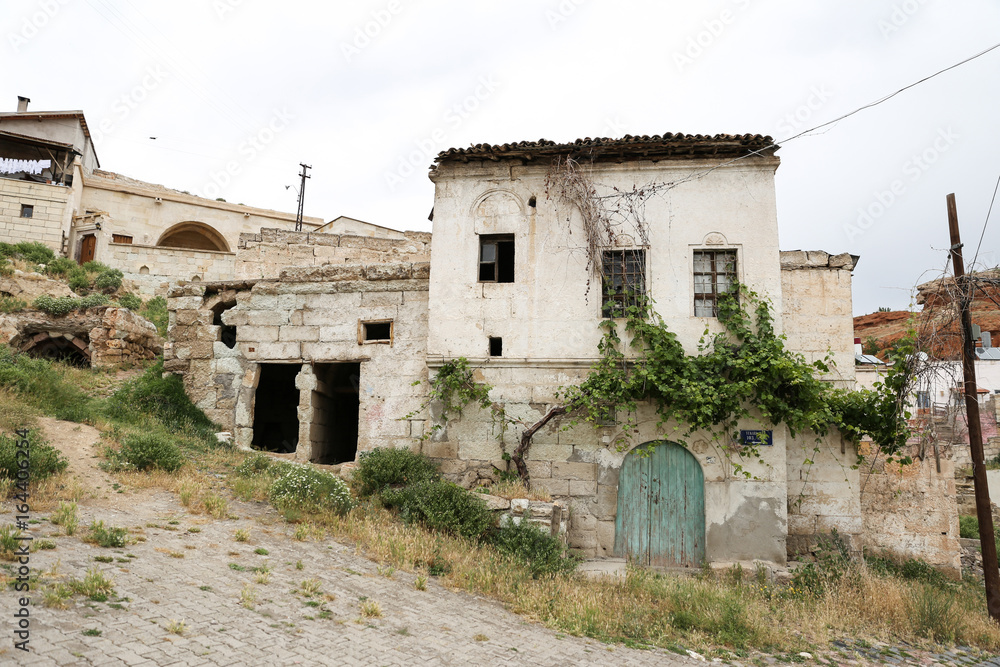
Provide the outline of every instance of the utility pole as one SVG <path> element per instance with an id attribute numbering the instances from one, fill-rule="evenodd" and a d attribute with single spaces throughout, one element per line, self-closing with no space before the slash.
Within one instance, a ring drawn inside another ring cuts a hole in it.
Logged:
<path id="1" fill-rule="evenodd" d="M 304 198 L 306 179 L 312 177 L 307 175 L 307 170 L 312 168 L 311 166 L 300 163 L 302 170 L 300 175 L 301 179 L 301 185 L 298 194 L 298 206 L 295 227 L 295 231 L 302 231 L 304 204 Z"/>
<path id="2" fill-rule="evenodd" d="M 964 376 L 964 388 L 977 510 L 988 612 L 994 622 L 1000 623 L 1000 576 L 987 478 L 985 466 L 978 398 L 978 387 L 975 374 L 975 340 L 973 336 L 970 307 L 974 289 L 971 279 L 966 275 L 959 230 L 956 200 L 954 193 L 947 195 L 947 205 L 951 243 L 951 255 L 956 282 L 959 292 L 962 332 L 962 356 Z"/>

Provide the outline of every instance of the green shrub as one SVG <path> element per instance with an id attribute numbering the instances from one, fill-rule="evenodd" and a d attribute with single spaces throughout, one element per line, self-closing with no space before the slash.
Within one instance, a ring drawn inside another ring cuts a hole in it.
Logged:
<path id="1" fill-rule="evenodd" d="M 129 545 L 129 537 L 127 529 L 120 527 L 106 526 L 103 521 L 98 520 L 92 523 L 89 529 L 89 533 L 84 540 L 106 548 L 121 548 Z"/>
<path id="2" fill-rule="evenodd" d="M 937 642 L 952 642 L 963 633 L 965 624 L 961 607 L 955 604 L 956 598 L 952 592 L 931 585 L 921 585 L 912 591 L 909 602 L 909 616 L 915 634 Z"/>
<path id="3" fill-rule="evenodd" d="M 118 301 L 120 307 L 128 309 L 137 313 L 142 306 L 142 299 L 137 295 L 130 293 L 126 293 L 119 296 Z"/>
<path id="4" fill-rule="evenodd" d="M 343 514 L 350 510 L 354 505 L 347 484 L 339 478 L 329 473 L 305 465 L 294 465 L 273 483 L 270 490 L 270 501 L 279 509 L 330 510 Z"/>
<path id="5" fill-rule="evenodd" d="M 149 320 L 156 326 L 158 333 L 162 336 L 166 337 L 169 315 L 166 299 L 160 295 L 146 302 L 140 314 L 144 317 Z"/>
<path id="6" fill-rule="evenodd" d="M 0 259 L 6 259 L 12 257 L 16 254 L 16 248 L 11 244 L 3 242 L 0 242 Z"/>
<path id="7" fill-rule="evenodd" d="M 112 270 L 108 266 L 98 261 L 93 260 L 83 264 L 82 267 L 87 273 L 98 274 Z"/>
<path id="8" fill-rule="evenodd" d="M 216 442 L 214 434 L 218 429 L 187 396 L 181 378 L 175 375 L 163 377 L 163 364 L 161 360 L 141 376 L 126 383 L 106 400 L 105 411 L 110 418 L 132 424 L 141 424 L 150 415 L 173 431 L 188 431 L 208 442 Z"/>
<path id="9" fill-rule="evenodd" d="M 246 457 L 234 470 L 234 474 L 240 477 L 251 477 L 266 472 L 271 467 L 272 459 L 266 455 L 259 452 Z"/>
<path id="10" fill-rule="evenodd" d="M 180 468 L 185 461 L 178 445 L 168 436 L 164 434 L 149 432 L 127 434 L 122 440 L 121 447 L 115 455 L 118 462 L 122 462 L 135 469 L 141 471 L 159 469 L 172 472 Z"/>
<path id="11" fill-rule="evenodd" d="M 81 298 L 79 301 L 81 310 L 106 305 L 110 303 L 109 297 L 104 294 L 94 293 Z"/>
<path id="12" fill-rule="evenodd" d="M 0 297 L 0 313 L 10 313 L 20 311 L 27 307 L 27 303 L 14 297 Z"/>
<path id="13" fill-rule="evenodd" d="M 0 259 L 0 277 L 5 277 L 13 275 L 15 270 L 13 265 L 11 264 L 5 259 Z"/>
<path id="14" fill-rule="evenodd" d="M 84 290 L 89 289 L 92 281 L 91 275 L 81 266 L 75 266 L 70 269 L 67 276 L 67 282 L 69 287 L 75 292 L 79 293 Z"/>
<path id="15" fill-rule="evenodd" d="M 959 519 L 960 533 L 960 538 L 971 539 L 980 539 L 979 530 L 978 517 L 971 515 L 960 515 Z"/>
<path id="16" fill-rule="evenodd" d="M 55 257 L 53 250 L 41 243 L 37 242 L 20 242 L 13 246 L 13 251 L 10 256 L 20 257 L 23 261 L 35 264 L 47 264 L 53 261 Z"/>
<path id="17" fill-rule="evenodd" d="M 47 294 L 42 294 L 36 298 L 32 304 L 33 307 L 55 317 L 63 316 L 80 307 L 80 300 L 72 297 L 53 297 Z"/>
<path id="18" fill-rule="evenodd" d="M 398 508 L 403 521 L 422 523 L 431 529 L 444 531 L 470 539 L 479 540 L 492 528 L 495 522 L 493 514 L 487 507 L 485 502 L 454 483 L 438 480 L 427 480 L 416 484 L 396 489 L 388 489 L 382 492 L 381 497 L 385 506 Z"/>
<path id="19" fill-rule="evenodd" d="M 32 430 L 28 433 L 30 469 L 30 481 L 40 481 L 65 470 L 69 462 L 63 457 L 61 452 L 44 441 L 37 430 Z M 17 444 L 20 440 L 16 436 L 0 433 L 0 477 L 16 480 L 19 468 L 17 457 Z"/>
<path id="20" fill-rule="evenodd" d="M 106 293 L 110 293 L 114 292 L 122 286 L 123 274 L 119 269 L 108 269 L 98 274 L 93 283 L 94 288 L 104 291 Z"/>
<path id="21" fill-rule="evenodd" d="M 575 559 L 565 557 L 565 547 L 559 539 L 545 532 L 525 516 L 518 524 L 511 520 L 503 522 L 493 537 L 493 544 L 500 552 L 511 556 L 525 564 L 534 578 L 572 572 L 578 563 Z"/>
<path id="22" fill-rule="evenodd" d="M 358 463 L 352 477 L 352 482 L 359 497 L 366 497 L 380 493 L 389 488 L 416 484 L 425 481 L 436 481 L 441 477 L 434 463 L 425 456 L 415 453 L 408 449 L 377 448 L 368 452 L 361 453 L 358 458 Z"/>
<path id="23" fill-rule="evenodd" d="M 27 355 L 14 352 L 9 346 L 0 345 L 0 386 L 8 387 L 31 401 L 33 405 L 46 413 L 59 419 L 81 422 L 94 418 L 96 401 L 85 393 L 80 387 L 64 380 L 56 364 L 48 360 L 33 358 Z"/>
<path id="24" fill-rule="evenodd" d="M 45 270 L 46 273 L 53 276 L 67 276 L 73 269 L 78 267 L 78 264 L 71 259 L 66 257 L 58 257 L 47 263 Z"/>

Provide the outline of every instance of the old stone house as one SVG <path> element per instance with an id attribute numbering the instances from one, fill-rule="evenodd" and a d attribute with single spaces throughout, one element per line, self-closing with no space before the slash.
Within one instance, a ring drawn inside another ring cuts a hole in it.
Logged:
<path id="1" fill-rule="evenodd" d="M 832 353 L 839 365 L 827 380 L 852 385 L 851 273 L 857 257 L 823 252 L 779 251 L 773 174 L 780 163 L 770 138 L 757 135 L 669 135 L 556 143 L 545 141 L 455 149 L 439 154 L 430 176 L 436 185 L 432 235 L 409 233 L 393 240 L 267 230 L 241 236 L 235 259 L 236 280 L 182 284 L 170 291 L 171 330 L 166 369 L 182 374 L 192 398 L 243 445 L 293 453 L 302 460 L 341 464 L 376 446 L 411 447 L 439 460 L 445 474 L 468 485 L 493 478 L 516 440 L 516 428 L 499 434 L 489 412 L 469 407 L 430 438 L 422 437 L 441 416 L 427 402 L 428 380 L 446 361 L 466 357 L 509 415 L 531 424 L 558 402 L 557 389 L 583 380 L 598 354 L 599 323 L 619 306 L 623 291 L 604 293 L 592 264 L 599 263 L 612 286 L 644 290 L 690 354 L 705 330 L 718 331 L 713 298 L 735 279 L 770 299 L 789 347 L 812 359 Z M 598 429 L 555 422 L 537 433 L 527 459 L 532 483 L 570 506 L 569 544 L 592 556 L 627 556 L 644 563 L 681 565 L 757 559 L 779 563 L 835 528 L 858 547 L 863 527 L 854 447 L 831 435 L 817 446 L 811 433 L 792 438 L 783 426 L 768 426 L 760 462 L 744 461 L 750 480 L 736 474 L 730 459 L 706 433 L 674 445 L 650 408 L 641 410 L 637 437 L 623 450 L 608 445 L 620 435 L 614 419 Z M 571 186 L 578 176 L 600 194 L 629 193 L 627 209 L 595 242 Z M 635 446 L 663 441 L 648 459 L 635 454 Z M 567 178 L 567 158 L 580 169 Z M 762 429 L 750 420 L 741 428 Z"/>
<path id="2" fill-rule="evenodd" d="M 145 294 L 165 294 L 169 281 L 223 280 L 234 276 L 235 250 L 241 233 L 257 233 L 262 227 L 294 230 L 296 215 L 201 197 L 101 169 L 90 128 L 82 111 L 30 111 L 29 100 L 20 96 L 17 111 L 0 113 L 0 242 L 40 241 L 58 253 L 83 263 L 93 259 L 118 269 Z M 343 216 L 325 224 L 320 218 L 304 217 L 301 227 L 307 231 L 322 228 L 338 233 L 345 231 L 361 236 L 399 235 L 395 231 Z"/>

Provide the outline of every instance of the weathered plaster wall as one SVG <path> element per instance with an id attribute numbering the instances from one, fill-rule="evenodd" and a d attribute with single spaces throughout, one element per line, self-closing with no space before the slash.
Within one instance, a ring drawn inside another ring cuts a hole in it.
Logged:
<path id="1" fill-rule="evenodd" d="M 169 248 L 137 244 L 107 243 L 106 263 L 123 271 L 124 277 L 137 285 L 141 294 L 166 296 L 170 282 L 181 280 L 210 282 L 231 279 L 234 275 L 235 253 Z"/>
<path id="2" fill-rule="evenodd" d="M 296 232 L 265 228 L 254 234 L 242 234 L 238 244 L 235 267 L 235 276 L 240 279 L 276 278 L 282 269 L 290 267 L 317 267 L 329 264 L 352 264 L 378 262 L 428 262 L 430 258 L 430 234 L 419 232 L 402 232 L 403 238 L 387 238 L 307 232 Z"/>
<path id="3" fill-rule="evenodd" d="M 835 363 L 824 379 L 846 388 L 853 388 L 855 376 L 851 287 L 851 273 L 856 259 L 847 254 L 833 255 L 820 251 L 781 252 L 782 278 L 782 306 L 787 348 L 804 355 L 807 361 L 824 360 L 829 354 Z M 815 548 L 818 536 L 836 530 L 856 549 L 862 528 L 859 472 L 851 469 L 857 457 L 854 444 L 842 441 L 838 431 L 818 439 L 811 433 L 802 433 L 789 440 L 787 463 L 788 507 L 788 557 L 798 557 L 808 554 Z"/>
<path id="4" fill-rule="evenodd" d="M 43 243 L 57 253 L 61 252 L 63 243 L 63 233 L 69 230 L 72 213 L 73 188 L 57 185 L 0 178 L 0 242 L 15 243 L 26 241 L 35 241 Z M 30 205 L 34 207 L 32 218 L 21 218 L 21 205 Z"/>
<path id="5" fill-rule="evenodd" d="M 946 447 L 938 461 L 932 455 L 921 461 L 914 450 L 909 451 L 915 461 L 911 465 L 885 464 L 883 459 L 877 460 L 874 467 L 864 466 L 862 503 L 865 546 L 876 553 L 886 551 L 903 558 L 921 558 L 933 565 L 949 572 L 956 577 L 960 576 L 960 558 L 958 512 L 956 501 L 955 466 Z M 941 471 L 936 471 L 939 462 Z"/>
<path id="6" fill-rule="evenodd" d="M 200 222 L 212 228 L 225 238 L 229 251 L 234 251 L 238 244 L 240 234 L 257 232 L 263 227 L 292 229 L 295 223 L 295 214 L 287 213 L 201 198 L 159 186 L 138 181 L 110 172 L 99 172 L 85 177 L 82 202 L 83 209 L 107 212 L 109 219 L 106 232 L 133 236 L 133 243 L 155 246 L 166 231 L 178 224 L 188 222 Z M 317 227 L 323 222 L 317 218 L 307 218 L 303 223 L 306 229 Z"/>
<path id="7" fill-rule="evenodd" d="M 436 185 L 430 297 L 432 312 L 428 350 L 432 356 L 484 358 L 489 336 L 503 337 L 504 357 L 536 359 L 592 359 L 600 339 L 601 287 L 587 269 L 587 245 L 582 218 L 574 206 L 563 201 L 546 181 L 547 167 L 476 161 L 460 165 L 442 164 L 432 177 Z M 688 351 L 694 352 L 705 327 L 716 329 L 716 319 L 694 317 L 693 250 L 700 249 L 737 249 L 738 278 L 760 293 L 780 300 L 781 286 L 773 177 L 778 159 L 762 158 L 740 161 L 647 199 L 643 208 L 649 234 L 647 285 L 658 311 Z M 606 188 L 615 187 L 628 191 L 636 184 L 673 181 L 717 164 L 663 161 L 595 165 L 592 179 Z M 478 283 L 479 234 L 513 234 L 515 243 L 515 280 L 511 283 Z"/>
<path id="8" fill-rule="evenodd" d="M 705 477 L 706 523 L 706 557 L 711 561 L 768 560 L 781 564 L 785 561 L 786 506 L 785 493 L 785 434 L 777 429 L 771 446 L 761 448 L 762 465 L 755 460 L 740 460 L 753 479 L 738 476 L 731 461 L 710 434 L 698 433 L 686 438 L 673 437 L 689 447 L 701 466 Z M 586 423 L 567 428 L 568 420 L 555 420 L 537 432 L 526 460 L 533 486 L 551 494 L 570 509 L 569 545 L 592 557 L 613 557 L 620 471 L 628 450 L 619 451 L 613 443 L 622 435 L 618 427 L 595 428 Z M 488 412 L 471 406 L 423 445 L 422 452 L 439 460 L 443 472 L 466 487 L 496 477 L 495 470 L 506 470 L 503 451 L 511 452 L 517 444 L 514 431 L 501 435 Z M 484 363 L 475 373 L 476 379 L 494 386 L 491 398 L 502 404 L 508 415 L 530 424 L 538 421 L 551 406 L 559 403 L 555 393 L 560 387 L 581 382 L 587 375 L 586 364 L 553 361 L 493 360 Z M 641 409 L 635 444 L 661 440 L 674 429 L 669 424 L 658 430 L 656 414 L 648 406 Z M 755 423 L 748 421 L 742 428 L 759 428 Z M 738 540 L 731 539 L 736 528 L 741 533 Z"/>

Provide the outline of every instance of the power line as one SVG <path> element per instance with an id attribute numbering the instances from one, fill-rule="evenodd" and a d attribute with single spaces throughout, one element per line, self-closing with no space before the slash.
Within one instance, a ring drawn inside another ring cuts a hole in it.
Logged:
<path id="1" fill-rule="evenodd" d="M 684 178 L 668 185 L 674 186 L 698 179 L 720 168 L 725 167 L 751 157 L 760 155 L 765 151 L 773 149 L 821 129 L 839 122 L 862 111 L 879 105 L 889 100 L 903 92 L 960 66 L 972 61 L 1000 47 L 1000 42 L 983 50 L 965 59 L 920 79 L 874 101 L 857 108 L 839 117 L 798 133 L 779 142 L 773 142 L 768 146 L 748 152 L 747 154 L 730 160 Z"/>
<path id="2" fill-rule="evenodd" d="M 1000 176 L 998 176 L 997 182 L 986 218 L 984 222 L 983 228 L 972 264 L 973 269 L 975 266 L 976 262 L 990 217 L 993 206 L 996 200 L 997 190 L 1000 189 Z"/>

